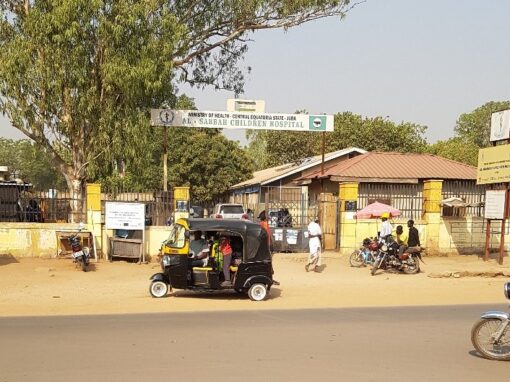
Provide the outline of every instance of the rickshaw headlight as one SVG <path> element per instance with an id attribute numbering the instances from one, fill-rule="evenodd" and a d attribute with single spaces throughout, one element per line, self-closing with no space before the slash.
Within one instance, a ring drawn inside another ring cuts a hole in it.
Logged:
<path id="1" fill-rule="evenodd" d="M 170 266 L 171 261 L 170 256 L 166 255 L 164 255 L 162 259 L 162 267 L 165 267 Z"/>
<path id="2" fill-rule="evenodd" d="M 382 245 L 381 249 L 383 252 L 387 252 L 388 250 L 388 249 L 387 245 Z"/>

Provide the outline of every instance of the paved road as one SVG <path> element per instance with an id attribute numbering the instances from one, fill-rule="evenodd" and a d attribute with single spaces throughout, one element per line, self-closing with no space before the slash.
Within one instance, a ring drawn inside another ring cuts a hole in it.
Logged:
<path id="1" fill-rule="evenodd" d="M 448 307 L 384 308 L 278 311 L 154 314 L 146 315 L 0 318 L 0 381 L 72 381 L 267 381 L 479 381 L 489 378 L 494 381 L 509 380 L 510 363 L 489 361 L 477 356 L 470 343 L 470 328 L 481 312 L 490 309 L 506 310 L 506 306 L 471 305 Z"/>

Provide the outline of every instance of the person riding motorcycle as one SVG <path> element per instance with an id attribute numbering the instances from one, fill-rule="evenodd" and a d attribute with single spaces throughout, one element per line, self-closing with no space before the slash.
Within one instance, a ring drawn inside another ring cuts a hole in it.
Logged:
<path id="1" fill-rule="evenodd" d="M 381 241 L 385 241 L 387 237 L 391 235 L 393 230 L 393 228 L 391 224 L 388 220 L 389 216 L 391 215 L 387 212 L 383 212 L 381 215 L 381 219 L 382 221 L 379 233 L 379 240 Z"/>

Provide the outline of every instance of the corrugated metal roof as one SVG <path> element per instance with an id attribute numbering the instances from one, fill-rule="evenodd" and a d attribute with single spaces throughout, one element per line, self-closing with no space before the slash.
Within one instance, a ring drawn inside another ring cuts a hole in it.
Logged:
<path id="1" fill-rule="evenodd" d="M 315 166 L 321 163 L 322 159 L 322 155 L 317 155 L 317 156 L 306 158 L 299 163 L 290 163 L 254 172 L 253 178 L 235 185 L 230 188 L 235 189 L 243 188 L 255 185 L 264 185 Z M 357 153 L 362 154 L 366 153 L 366 150 L 354 147 L 352 147 L 325 154 L 325 162 L 346 155 L 353 153 Z"/>
<path id="2" fill-rule="evenodd" d="M 325 169 L 323 176 L 320 171 L 316 171 L 298 180 L 304 180 L 318 178 L 340 177 L 347 178 L 415 179 L 453 179 L 476 180 L 477 168 L 472 166 L 437 156 L 430 154 L 383 152 L 370 152 L 344 161 Z"/>

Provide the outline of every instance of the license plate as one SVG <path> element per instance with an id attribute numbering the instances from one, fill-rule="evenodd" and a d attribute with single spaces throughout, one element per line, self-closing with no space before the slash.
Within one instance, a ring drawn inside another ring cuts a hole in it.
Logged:
<path id="1" fill-rule="evenodd" d="M 72 255 L 73 258 L 77 258 L 83 256 L 83 251 L 77 251 L 79 252 L 74 252 Z"/>

